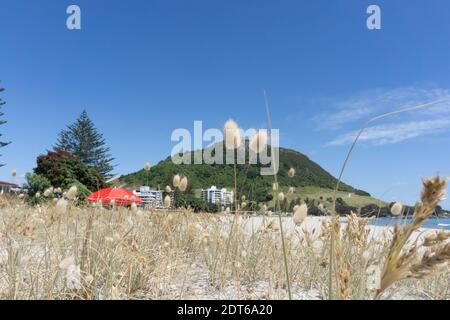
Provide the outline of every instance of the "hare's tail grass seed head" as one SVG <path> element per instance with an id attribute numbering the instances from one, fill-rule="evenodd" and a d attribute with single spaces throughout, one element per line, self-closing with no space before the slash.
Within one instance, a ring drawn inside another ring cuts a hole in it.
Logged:
<path id="1" fill-rule="evenodd" d="M 227 149 L 236 149 L 240 147 L 241 143 L 241 139 L 240 130 L 237 124 L 234 120 L 230 119 L 225 123 L 224 127 L 225 145 Z"/>
<path id="2" fill-rule="evenodd" d="M 66 197 L 67 199 L 72 200 L 76 198 L 78 191 L 78 190 L 77 186 L 71 186 L 68 191 L 67 190 Z"/>
<path id="3" fill-rule="evenodd" d="M 392 205 L 391 210 L 392 215 L 397 216 L 398 216 L 402 213 L 403 207 L 403 205 L 399 202 L 397 202 Z"/>
<path id="4" fill-rule="evenodd" d="M 171 199 L 169 195 L 167 195 L 166 197 L 165 195 L 164 202 L 164 206 L 165 208 L 169 208 L 171 205 Z"/>
<path id="5" fill-rule="evenodd" d="M 66 213 L 68 204 L 66 200 L 64 198 L 60 198 L 57 202 L 55 206 L 55 210 L 57 214 L 62 215 L 65 213 Z"/>
<path id="6" fill-rule="evenodd" d="M 308 212 L 308 208 L 306 204 L 303 204 L 297 207 L 293 209 L 295 209 L 293 218 L 295 225 L 299 226 L 300 225 L 301 225 L 307 216 Z"/>
<path id="7" fill-rule="evenodd" d="M 173 178 L 173 185 L 175 188 L 179 187 L 180 182 L 181 178 L 179 174 L 176 174 Z"/>
<path id="8" fill-rule="evenodd" d="M 267 142 L 267 132 L 264 130 L 259 130 L 257 134 L 252 138 L 250 142 L 249 147 L 252 151 L 256 153 L 260 153 L 266 148 Z"/>
<path id="9" fill-rule="evenodd" d="M 183 192 L 187 190 L 188 182 L 188 181 L 187 177 L 183 177 L 180 182 L 179 184 L 179 188 L 181 192 Z"/>
<path id="10" fill-rule="evenodd" d="M 288 172 L 288 177 L 293 178 L 295 176 L 296 172 L 294 168 L 290 168 Z"/>

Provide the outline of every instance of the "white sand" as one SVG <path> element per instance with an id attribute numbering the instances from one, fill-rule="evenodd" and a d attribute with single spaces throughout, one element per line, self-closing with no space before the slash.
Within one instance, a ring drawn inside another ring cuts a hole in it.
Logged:
<path id="1" fill-rule="evenodd" d="M 321 229 L 323 219 L 330 222 L 332 218 L 325 216 L 321 217 L 317 216 L 308 216 L 300 227 L 296 227 L 293 221 L 292 217 L 282 217 L 283 229 L 284 233 L 290 233 L 296 228 L 300 230 L 306 230 L 311 233 L 314 231 L 317 232 Z M 239 220 L 245 224 L 249 232 L 256 231 L 264 224 L 266 225 L 272 222 L 273 226 L 277 228 L 279 227 L 279 218 L 276 216 L 265 217 L 261 216 L 253 216 L 249 217 L 239 217 Z M 370 236 L 378 240 L 388 236 L 392 235 L 393 226 L 380 226 L 368 225 L 367 227 L 371 230 Z M 411 236 L 411 240 L 415 240 L 419 235 L 422 239 L 424 235 L 434 232 L 439 229 L 421 228 Z M 233 220 L 232 216 L 225 218 L 229 221 Z M 343 227 L 347 224 L 342 222 L 341 224 Z M 341 218 L 341 221 L 346 221 L 345 218 Z"/>

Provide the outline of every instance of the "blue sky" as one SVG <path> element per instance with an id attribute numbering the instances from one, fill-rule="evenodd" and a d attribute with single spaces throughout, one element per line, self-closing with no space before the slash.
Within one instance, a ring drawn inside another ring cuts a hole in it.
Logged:
<path id="1" fill-rule="evenodd" d="M 262 89 L 267 89 L 270 97 L 273 125 L 281 130 L 281 145 L 302 152 L 336 176 L 347 152 L 352 133 L 373 116 L 405 106 L 450 97 L 450 22 L 448 18 L 450 3 L 444 0 L 414 1 L 349 0 L 343 1 L 235 1 L 201 0 L 179 1 L 122 1 L 100 0 L 46 1 L 0 0 L 0 79 L 7 90 L 2 98 L 8 102 L 3 111 L 8 124 L 0 127 L 5 139 L 14 142 L 2 151 L 1 161 L 8 164 L 0 169 L 0 180 L 21 182 L 23 173 L 33 170 L 36 157 L 52 146 L 59 131 L 72 121 L 85 109 L 105 137 L 116 159 L 116 173 L 123 174 L 140 169 L 146 161 L 155 163 L 169 155 L 174 143 L 169 140 L 175 128 L 193 129 L 193 120 L 203 120 L 205 128 L 221 128 L 228 118 L 233 118 L 244 128 L 262 128 L 266 127 Z M 450 104 L 441 104 L 429 110 L 394 117 L 374 124 L 362 138 L 344 176 L 344 181 L 384 199 L 412 203 L 418 198 L 420 178 L 437 174 L 450 175 Z M 82 31 L 69 31 L 66 27 L 66 7 L 71 4 L 80 5 L 82 13 Z M 368 4 L 378 4 L 382 11 L 382 30 L 369 31 L 366 26 Z M 9 174 L 15 168 L 20 175 L 14 179 Z"/>

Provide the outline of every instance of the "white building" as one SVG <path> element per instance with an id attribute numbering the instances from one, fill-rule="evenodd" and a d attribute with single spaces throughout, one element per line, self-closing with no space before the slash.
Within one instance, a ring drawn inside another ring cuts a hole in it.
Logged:
<path id="1" fill-rule="evenodd" d="M 0 181 L 0 194 L 7 193 L 16 193 L 20 192 L 20 188 L 17 184 L 6 182 Z"/>
<path id="2" fill-rule="evenodd" d="M 232 204 L 234 196 L 232 191 L 227 191 L 225 188 L 221 189 L 217 189 L 216 186 L 211 186 L 210 188 L 201 190 L 201 199 L 207 202 L 220 205 L 224 205 L 224 206 Z"/>
<path id="3" fill-rule="evenodd" d="M 162 209 L 164 208 L 163 203 L 163 191 L 161 190 L 152 190 L 147 186 L 143 186 L 138 190 L 133 191 L 133 194 L 140 197 L 143 201 L 143 205 L 148 208 L 153 207 L 158 209 Z"/>

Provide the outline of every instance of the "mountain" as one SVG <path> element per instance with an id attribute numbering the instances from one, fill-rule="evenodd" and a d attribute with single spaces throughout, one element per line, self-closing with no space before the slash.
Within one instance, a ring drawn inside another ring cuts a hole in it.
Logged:
<path id="1" fill-rule="evenodd" d="M 142 170 L 120 177 L 119 183 L 124 184 L 129 188 L 144 185 L 162 189 L 167 185 L 171 185 L 173 175 L 178 174 L 188 177 L 189 183 L 188 192 L 192 193 L 196 190 L 214 185 L 220 188 L 225 187 L 231 189 L 234 185 L 233 165 L 204 164 L 194 165 L 177 165 L 172 162 L 171 157 L 167 158 L 151 168 L 149 172 Z M 278 181 L 281 188 L 292 187 L 318 187 L 324 189 L 334 189 L 337 179 L 302 153 L 289 149 L 279 148 L 279 164 Z M 261 164 L 251 165 L 237 165 L 238 196 L 244 195 L 250 200 L 255 200 L 259 202 L 269 201 L 272 197 L 272 187 L 274 180 L 274 176 L 260 176 Z M 366 192 L 354 188 L 342 182 L 338 190 L 362 196 L 371 196 Z M 288 178 L 288 171 L 292 166 L 296 171 L 296 175 L 292 178 Z M 195 152 L 190 152 L 191 160 Z M 248 151 L 248 140 L 245 145 Z"/>

